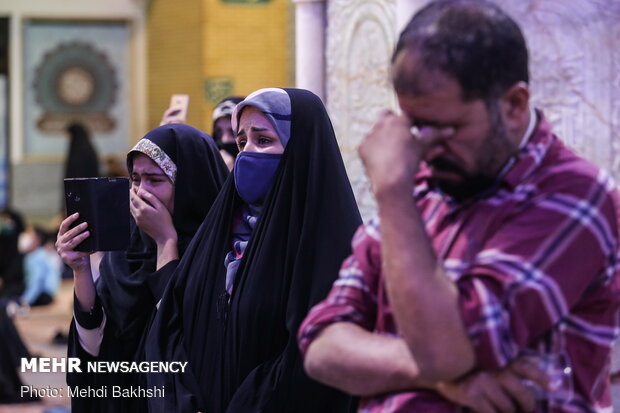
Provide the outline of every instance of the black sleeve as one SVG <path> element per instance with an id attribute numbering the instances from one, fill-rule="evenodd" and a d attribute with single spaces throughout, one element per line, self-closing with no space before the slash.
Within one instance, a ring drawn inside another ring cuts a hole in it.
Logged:
<path id="1" fill-rule="evenodd" d="M 161 268 L 148 276 L 148 283 L 152 293 L 155 303 L 159 302 L 163 295 L 163 293 L 171 277 L 179 262 L 179 259 L 170 261 Z"/>
<path id="2" fill-rule="evenodd" d="M 103 320 L 103 309 L 98 295 L 95 296 L 95 302 L 93 306 L 89 311 L 85 311 L 81 310 L 79 305 L 78 300 L 74 292 L 74 315 L 77 322 L 80 326 L 86 329 L 94 329 L 100 326 Z"/>

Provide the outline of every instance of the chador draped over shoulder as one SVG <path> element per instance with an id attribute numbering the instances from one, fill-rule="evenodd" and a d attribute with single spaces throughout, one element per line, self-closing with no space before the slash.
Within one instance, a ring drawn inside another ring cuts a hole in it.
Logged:
<path id="1" fill-rule="evenodd" d="M 148 386 L 166 386 L 165 399 L 150 399 L 149 409 L 155 412 L 278 412 L 345 412 L 351 409 L 352 401 L 349 396 L 313 381 L 305 374 L 296 341 L 297 329 L 310 308 L 324 297 L 335 279 L 342 261 L 350 252 L 350 240 L 361 220 L 328 115 L 320 99 L 309 91 L 285 88 L 291 103 L 290 139 L 287 144 L 236 273 L 231 295 L 227 295 L 225 258 L 231 247 L 231 226 L 243 206 L 231 175 L 182 259 L 164 296 L 147 339 L 146 354 L 148 360 L 188 361 L 188 371 L 183 374 L 148 374 Z"/>
<path id="2" fill-rule="evenodd" d="M 102 342 L 97 356 L 90 355 L 80 344 L 74 319 L 71 326 L 69 345 L 69 356 L 89 360 L 122 361 L 143 361 L 144 337 L 152 319 L 156 304 L 179 261 L 173 260 L 157 270 L 157 247 L 155 241 L 137 227 L 132 218 L 130 247 L 127 251 L 105 252 L 100 265 L 100 276 L 96 283 L 97 297 L 95 308 L 90 316 L 78 320 L 83 327 L 91 329 L 100 325 L 104 313 L 106 320 Z M 146 155 L 157 164 L 174 184 L 174 205 L 172 220 L 178 239 L 177 243 L 179 256 L 183 255 L 191 240 L 216 198 L 219 191 L 229 174 L 216 146 L 210 136 L 190 126 L 182 124 L 169 124 L 154 129 L 145 135 L 127 156 L 128 170 L 132 170 L 133 154 L 138 153 Z M 146 400 L 139 398 L 74 398 L 71 403 L 75 412 L 141 412 L 146 410 Z M 108 387 L 108 396 L 113 385 L 125 387 L 144 385 L 145 378 L 137 374 L 69 373 L 67 379 L 68 385 L 93 388 Z M 76 307 L 76 317 L 79 311 Z"/>

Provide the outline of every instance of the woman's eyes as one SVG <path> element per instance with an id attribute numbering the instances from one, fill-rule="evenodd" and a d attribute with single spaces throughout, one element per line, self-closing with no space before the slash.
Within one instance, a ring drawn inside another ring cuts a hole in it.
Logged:
<path id="1" fill-rule="evenodd" d="M 158 177 L 145 177 L 144 180 L 152 185 L 155 184 L 160 183 L 165 181 L 165 179 Z M 141 178 L 136 177 L 132 177 L 131 180 L 132 184 L 137 185 L 135 186 L 140 185 L 141 181 Z"/>
<path id="2" fill-rule="evenodd" d="M 260 136 L 256 138 L 255 139 L 256 144 L 263 146 L 271 144 L 274 141 L 273 138 L 262 136 Z M 247 140 L 248 139 L 242 139 L 237 141 L 237 144 L 240 149 L 242 149 L 246 146 Z M 250 138 L 253 139 L 255 138 Z"/>

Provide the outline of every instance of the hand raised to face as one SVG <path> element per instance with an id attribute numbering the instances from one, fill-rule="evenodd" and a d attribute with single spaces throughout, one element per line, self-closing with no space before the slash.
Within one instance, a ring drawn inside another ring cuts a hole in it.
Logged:
<path id="1" fill-rule="evenodd" d="M 427 155 L 431 151 L 443 141 L 450 138 L 454 132 L 452 128 L 439 128 L 428 126 L 418 127 L 412 126 L 411 121 L 404 115 L 397 115 L 391 111 L 387 110 L 380 113 L 377 121 L 358 149 L 359 154 L 371 183 L 375 194 L 385 189 L 402 185 L 410 186 L 413 178 L 419 168 L 420 163 Z"/>

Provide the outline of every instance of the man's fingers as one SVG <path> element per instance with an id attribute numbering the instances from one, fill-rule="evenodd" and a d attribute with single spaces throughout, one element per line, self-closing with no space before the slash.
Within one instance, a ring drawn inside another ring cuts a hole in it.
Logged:
<path id="1" fill-rule="evenodd" d="M 512 374 L 510 371 L 502 372 L 502 379 L 500 383 L 504 390 L 516 405 L 519 411 L 530 412 L 535 410 L 536 406 L 536 394 L 523 382 L 519 376 Z"/>
<path id="2" fill-rule="evenodd" d="M 509 396 L 504 391 L 500 383 L 491 376 L 486 376 L 484 381 L 486 382 L 482 388 L 484 395 L 483 399 L 486 399 L 494 412 L 511 413 L 515 411 L 515 407 L 513 402 Z"/>
<path id="3" fill-rule="evenodd" d="M 510 364 L 509 369 L 521 378 L 530 380 L 544 389 L 548 389 L 550 384 L 550 378 L 541 367 L 542 361 L 539 357 L 524 356 L 519 358 Z"/>
<path id="4" fill-rule="evenodd" d="M 477 405 L 474 409 L 477 413 L 498 413 L 498 412 L 489 401 L 483 398 L 481 399 L 480 399 Z"/>

